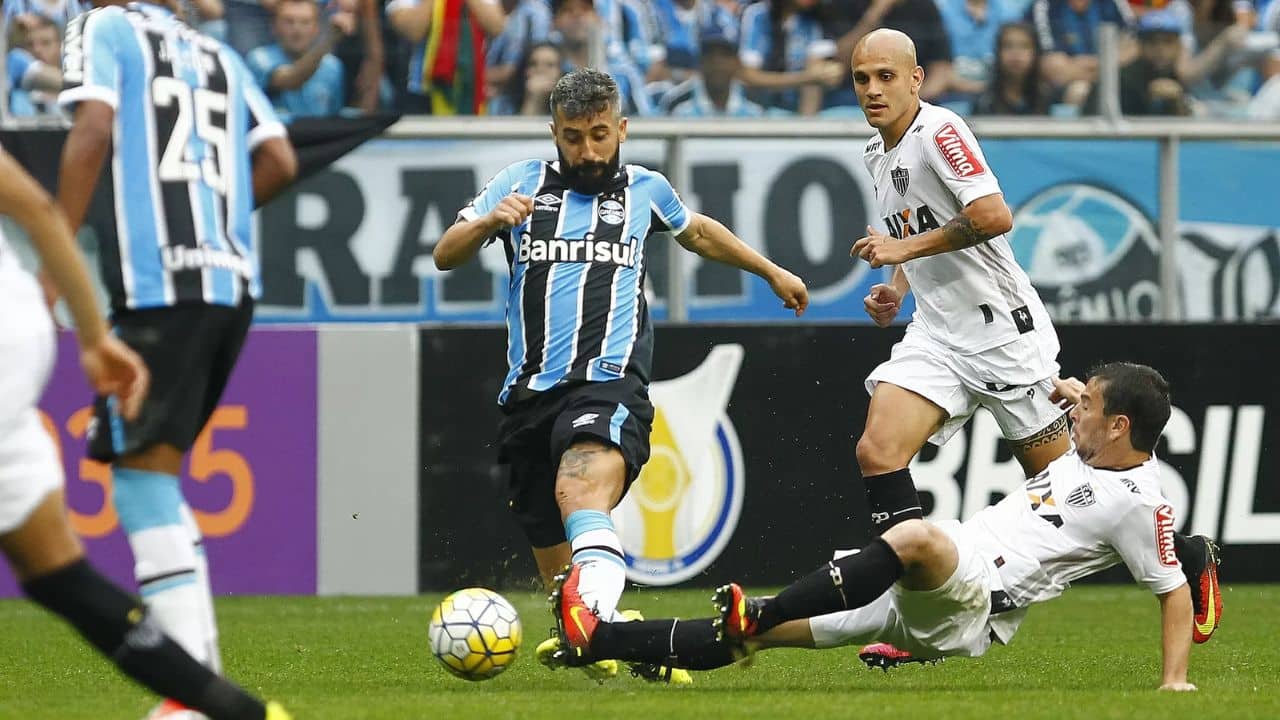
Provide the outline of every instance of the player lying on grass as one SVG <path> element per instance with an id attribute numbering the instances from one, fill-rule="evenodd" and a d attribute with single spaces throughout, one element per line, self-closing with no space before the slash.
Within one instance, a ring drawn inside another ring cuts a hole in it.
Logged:
<path id="1" fill-rule="evenodd" d="M 912 520 L 898 524 L 854 554 L 830 562 L 769 598 L 748 597 L 736 583 L 716 591 L 719 618 L 688 621 L 666 620 L 618 624 L 601 622 L 579 596 L 577 565 L 562 576 L 551 598 L 561 644 L 574 650 L 543 659 L 565 664 L 600 658 L 658 661 L 674 666 L 704 669 L 727 664 L 745 653 L 772 647 L 826 648 L 881 640 L 921 657 L 981 656 L 995 643 L 1008 644 L 1032 605 L 1054 599 L 1076 580 L 1123 562 L 1138 581 L 1156 594 L 1161 608 L 1163 662 L 1160 689 L 1195 690 L 1186 677 L 1193 625 L 1191 596 L 1174 549 L 1172 509 L 1161 492 L 1153 449 L 1170 414 L 1169 389 L 1163 377 L 1149 366 L 1115 362 L 1096 369 L 1072 412 L 1074 448 L 1014 493 L 965 522 Z"/>

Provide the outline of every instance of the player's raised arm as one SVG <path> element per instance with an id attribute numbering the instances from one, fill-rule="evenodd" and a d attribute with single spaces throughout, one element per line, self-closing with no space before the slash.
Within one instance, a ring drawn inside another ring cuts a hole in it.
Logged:
<path id="1" fill-rule="evenodd" d="M 147 370 L 135 353 L 109 334 L 86 266 L 64 217 L 47 193 L 6 153 L 0 152 L 0 214 L 11 216 L 28 235 L 41 261 L 43 270 L 64 297 L 73 319 L 81 351 L 82 365 L 91 386 L 102 395 L 115 395 L 120 399 L 122 412 L 129 419 L 135 417 L 146 391 L 148 380 Z"/>
<path id="2" fill-rule="evenodd" d="M 1176 589 L 1158 596 L 1161 608 L 1162 622 L 1162 677 L 1160 689 L 1172 691 L 1193 691 L 1198 688 L 1187 681 L 1193 616 L 1192 604 L 1189 586 L 1184 583 Z"/>
<path id="3" fill-rule="evenodd" d="M 941 227 L 897 241 L 868 227 L 869 234 L 855 242 L 850 254 L 868 261 L 873 268 L 903 263 L 915 259 L 972 247 L 1011 230 L 1013 225 L 1012 213 L 999 192 L 974 199 L 956 216 Z"/>
<path id="4" fill-rule="evenodd" d="M 776 295 L 783 300 L 784 307 L 794 310 L 797 316 L 802 315 L 808 304 L 808 294 L 806 286 L 800 278 L 769 260 L 744 242 L 717 220 L 699 213 L 692 213 L 688 226 L 674 237 L 685 248 L 705 258 L 730 265 L 752 273 L 766 280 Z"/>
<path id="5" fill-rule="evenodd" d="M 465 213 L 444 234 L 433 250 L 433 258 L 438 269 L 448 270 L 461 265 L 471 259 L 488 239 L 523 222 L 533 211 L 534 206 L 532 197 L 513 192 L 502 198 L 487 214 L 468 219 Z"/>

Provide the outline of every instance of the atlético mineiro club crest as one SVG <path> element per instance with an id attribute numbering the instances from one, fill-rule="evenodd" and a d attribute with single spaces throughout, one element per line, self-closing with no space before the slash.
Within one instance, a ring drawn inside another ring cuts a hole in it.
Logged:
<path id="1" fill-rule="evenodd" d="M 893 186 L 900 196 L 904 197 L 909 185 L 909 172 L 907 168 L 903 167 L 891 168 L 891 178 Z"/>

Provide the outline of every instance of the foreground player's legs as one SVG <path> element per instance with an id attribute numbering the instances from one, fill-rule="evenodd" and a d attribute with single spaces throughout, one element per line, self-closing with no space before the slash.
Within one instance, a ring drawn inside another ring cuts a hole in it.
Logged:
<path id="1" fill-rule="evenodd" d="M 613 526 L 609 512 L 620 500 L 625 484 L 627 468 L 622 454 L 618 448 L 597 440 L 581 439 L 572 444 L 561 456 L 556 478 L 556 499 L 560 509 L 571 551 L 571 561 L 580 567 L 579 591 L 586 605 L 604 619 L 612 619 L 625 586 L 625 562 L 621 542 Z"/>
<path id="2" fill-rule="evenodd" d="M 258 720 L 288 717 L 276 706 L 269 713 L 262 703 L 200 664 L 155 626 L 139 602 L 93 570 L 85 560 L 83 550 L 67 522 L 63 491 L 50 492 L 18 529 L 0 536 L 0 545 L 28 597 L 73 625 L 79 633 L 129 677 L 162 696 L 172 698 L 216 720 Z"/>
<path id="3" fill-rule="evenodd" d="M 879 534 L 906 520 L 923 518 L 923 512 L 907 465 L 925 443 L 945 422 L 947 415 L 942 408 L 918 394 L 887 382 L 879 382 L 872 393 L 865 429 L 856 446 L 857 461 L 864 480 L 874 531 Z"/>
<path id="4" fill-rule="evenodd" d="M 787 621 L 813 617 L 862 607 L 876 600 L 896 582 L 911 591 L 929 591 L 941 587 L 957 569 L 959 560 L 958 550 L 951 538 L 935 526 L 923 520 L 909 520 L 895 525 L 856 554 L 834 560 L 784 589 L 776 597 L 748 600 L 737 585 L 726 586 L 717 591 L 726 633 L 731 637 L 742 639 L 759 635 Z"/>
<path id="5" fill-rule="evenodd" d="M 207 580 L 201 578 L 202 559 L 198 550 L 199 536 L 192 534 L 191 512 L 181 493 L 179 482 L 183 452 L 176 447 L 161 443 L 119 459 L 113 469 L 113 501 L 135 557 L 135 574 L 142 597 L 159 625 L 201 662 L 216 669 L 215 631 L 212 627 L 212 600 Z"/>

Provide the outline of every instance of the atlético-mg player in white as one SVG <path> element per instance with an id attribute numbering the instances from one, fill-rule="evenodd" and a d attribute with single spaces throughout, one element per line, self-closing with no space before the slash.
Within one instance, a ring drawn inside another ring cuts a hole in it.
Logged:
<path id="1" fill-rule="evenodd" d="M 981 656 L 994 644 L 1007 644 L 1032 606 L 1058 597 L 1074 581 L 1121 563 L 1158 598 L 1162 620 L 1161 690 L 1195 690 L 1186 678 L 1191 644 L 1192 599 L 1178 560 L 1173 531 L 1175 514 L 1160 489 L 1158 463 L 1151 453 L 1171 412 L 1168 383 L 1153 368 L 1129 363 L 1112 363 L 1096 369 L 1071 412 L 1075 447 L 1017 490 L 964 522 L 915 520 L 896 524 L 858 552 L 815 570 L 770 598 L 749 598 L 736 583 L 720 591 L 719 618 L 606 623 L 588 611 L 572 575 L 557 588 L 555 614 L 560 635 L 570 641 L 564 624 L 575 621 L 585 657 L 664 662 L 670 666 L 708 669 L 726 665 L 743 652 L 774 647 L 827 648 L 882 639 L 921 657 Z"/>
<path id="2" fill-rule="evenodd" d="M 911 38 L 895 30 L 878 30 L 861 39 L 851 61 L 855 89 L 870 124 L 880 132 L 867 143 L 864 160 L 874 180 L 877 205 L 889 235 L 872 230 L 850 252 L 876 267 L 895 265 L 892 282 L 874 286 L 864 302 L 868 314 L 882 327 L 891 324 L 907 291 L 915 290 L 917 309 L 902 341 L 894 347 L 890 359 L 874 369 L 865 382 L 871 398 L 866 425 L 856 451 L 876 532 L 881 534 L 899 522 L 922 517 L 922 510 L 907 465 L 927 440 L 943 445 L 981 405 L 992 413 L 1028 478 L 1036 476 L 1070 447 L 1066 419 L 1055 389 L 1059 343 L 1046 310 L 1003 235 L 1012 228 L 1012 216 L 990 164 L 964 121 L 949 110 L 919 101 L 918 92 L 923 79 Z M 1195 641 L 1206 642 L 1220 619 L 1221 596 L 1216 582 L 1217 548 L 1206 538 L 1176 535 L 1179 557 L 1195 589 Z M 1075 380 L 1066 384 L 1078 393 Z"/>
<path id="3" fill-rule="evenodd" d="M 855 50 L 852 63 L 855 88 L 870 124 L 880 132 L 867 143 L 864 159 L 875 183 L 876 205 L 890 234 L 869 230 L 850 252 L 875 266 L 896 265 L 891 283 L 875 285 L 863 303 L 876 324 L 886 327 L 896 316 L 905 293 L 915 290 L 917 309 L 902 341 L 894 347 L 890 359 L 874 369 L 866 381 L 871 398 L 865 430 L 857 445 L 856 457 L 866 484 L 874 527 L 880 534 L 897 523 L 923 515 L 907 466 L 927 440 L 943 445 L 981 405 L 991 411 L 1028 477 L 1034 476 L 1069 448 L 1065 413 L 1052 399 L 1059 343 L 1048 314 L 1004 236 L 1012 226 L 1012 216 L 993 173 L 966 123 L 950 110 L 919 101 L 918 91 L 923 78 L 910 38 L 898 31 L 880 30 L 866 36 Z"/>

